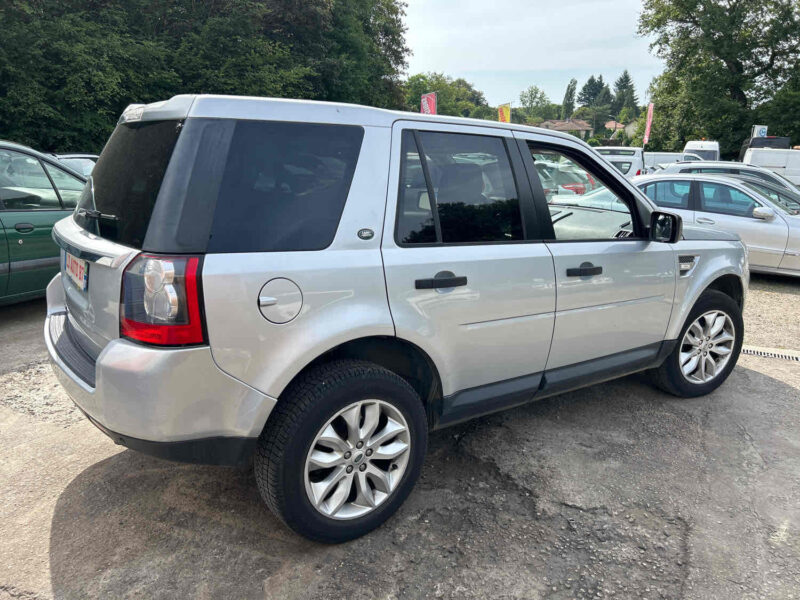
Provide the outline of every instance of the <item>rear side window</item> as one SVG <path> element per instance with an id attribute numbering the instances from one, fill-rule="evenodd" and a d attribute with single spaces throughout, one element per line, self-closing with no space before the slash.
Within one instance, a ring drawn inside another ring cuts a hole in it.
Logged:
<path id="1" fill-rule="evenodd" d="M 504 242 L 524 239 L 520 210 L 519 197 L 504 140 L 498 137 L 466 134 L 431 132 L 404 132 L 398 212 L 397 239 L 402 244 Z"/>
<path id="2" fill-rule="evenodd" d="M 336 233 L 356 167 L 364 133 L 363 128 L 356 126 L 258 121 L 237 121 L 234 128 L 219 189 L 207 252 L 250 252 L 320 250 L 330 245 Z M 203 151 L 214 153 L 218 150 L 209 145 Z"/>
<path id="3" fill-rule="evenodd" d="M 662 181 L 649 184 L 643 188 L 646 195 L 659 206 L 664 207 L 680 209 L 688 209 L 690 195 L 691 183 L 687 181 Z"/>
<path id="4" fill-rule="evenodd" d="M 88 188 L 81 198 L 74 219 L 80 226 L 115 242 L 141 249 L 161 184 L 181 128 L 180 121 L 157 121 L 117 125 L 92 172 L 93 194 Z M 98 219 L 87 217 L 85 210 L 95 210 L 105 215 Z"/>

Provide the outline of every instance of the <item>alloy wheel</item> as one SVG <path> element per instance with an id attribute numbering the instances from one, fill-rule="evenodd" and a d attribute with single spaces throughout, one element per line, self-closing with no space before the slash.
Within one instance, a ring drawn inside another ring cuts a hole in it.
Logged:
<path id="1" fill-rule="evenodd" d="M 365 400 L 355 402 L 341 410 L 320 429 L 312 443 L 305 462 L 305 486 L 308 498 L 317 511 L 330 518 L 343 520 L 361 517 L 374 510 L 389 498 L 400 482 L 408 464 L 411 444 L 409 427 L 401 412 L 390 404 L 380 400 Z"/>
<path id="2" fill-rule="evenodd" d="M 682 340 L 679 355 L 680 367 L 684 377 L 691 383 L 700 384 L 708 383 L 717 377 L 724 369 L 731 357 L 735 341 L 735 330 L 732 319 L 724 311 L 714 310 L 705 313 L 697 318 L 687 330 Z"/>

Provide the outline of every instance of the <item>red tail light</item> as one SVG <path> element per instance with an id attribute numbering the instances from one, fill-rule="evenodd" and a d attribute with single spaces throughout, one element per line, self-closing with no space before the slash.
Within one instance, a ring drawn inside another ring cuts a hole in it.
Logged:
<path id="1" fill-rule="evenodd" d="M 638 169 L 635 175 L 637 176 L 641 175 L 641 169 Z"/>
<path id="2" fill-rule="evenodd" d="M 586 188 L 585 184 L 581 183 L 571 183 L 569 184 L 565 184 L 561 185 L 561 187 L 574 193 L 578 195 L 582 195 L 586 193 Z"/>
<path id="3" fill-rule="evenodd" d="M 167 256 L 140 254 L 127 266 L 123 275 L 120 309 L 120 336 L 148 344 L 163 346 L 181 346 L 207 343 L 201 311 L 201 289 L 200 272 L 201 258 L 196 256 Z"/>

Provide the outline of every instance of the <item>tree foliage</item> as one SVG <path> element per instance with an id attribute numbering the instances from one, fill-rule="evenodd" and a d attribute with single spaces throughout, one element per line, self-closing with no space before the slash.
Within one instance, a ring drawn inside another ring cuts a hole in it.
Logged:
<path id="1" fill-rule="evenodd" d="M 635 119 L 638 104 L 638 100 L 632 78 L 626 68 L 614 84 L 613 99 L 611 106 L 611 113 L 618 116 L 618 120 L 623 121 L 619 116 L 624 109 L 628 109 L 628 114 L 633 111 Z"/>
<path id="2" fill-rule="evenodd" d="M 723 154 L 734 155 L 759 113 L 770 114 L 766 107 L 780 98 L 788 98 L 792 92 L 783 93 L 782 89 L 792 79 L 797 59 L 800 55 L 800 4 L 795 0 L 644 0 L 644 7 L 640 20 L 639 33 L 654 36 L 653 48 L 666 62 L 666 71 L 654 81 L 650 92 L 656 109 L 650 142 L 664 149 L 678 149 L 686 139 L 704 137 L 719 140 Z"/>
<path id="3" fill-rule="evenodd" d="M 437 114 L 478 118 L 485 118 L 486 110 L 482 110 L 479 117 L 476 111 L 484 107 L 488 110 L 488 104 L 482 92 L 476 89 L 473 85 L 462 78 L 454 79 L 442 73 L 413 74 L 408 80 L 405 87 L 405 106 L 406 110 L 419 112 L 421 94 L 432 92 L 437 92 Z"/>
<path id="4" fill-rule="evenodd" d="M 157 101 L 179 93 L 217 93 L 325 99 L 399 108 L 403 105 L 402 73 L 408 51 L 404 41 L 403 3 L 399 0 L 174 0 L 167 2 L 155 0 L 5 0 L 0 11 L 0 136 L 52 151 L 80 151 L 99 150 L 124 107 L 129 103 Z"/>
<path id="5" fill-rule="evenodd" d="M 562 119 L 567 119 L 571 117 L 575 109 L 576 92 L 577 84 L 577 79 L 572 78 L 568 84 L 565 93 L 562 103 L 561 114 Z"/>

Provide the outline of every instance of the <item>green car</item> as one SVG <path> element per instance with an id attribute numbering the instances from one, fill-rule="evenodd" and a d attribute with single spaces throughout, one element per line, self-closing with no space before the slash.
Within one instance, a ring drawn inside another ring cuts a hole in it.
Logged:
<path id="1" fill-rule="evenodd" d="M 82 192 L 86 178 L 60 164 L 56 158 L 51 158 L 30 148 L 9 142 L 0 141 L 0 305 L 23 301 L 44 295 L 47 284 L 59 270 L 60 253 L 51 236 L 52 227 L 59 220 L 71 214 Z"/>

